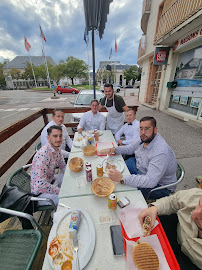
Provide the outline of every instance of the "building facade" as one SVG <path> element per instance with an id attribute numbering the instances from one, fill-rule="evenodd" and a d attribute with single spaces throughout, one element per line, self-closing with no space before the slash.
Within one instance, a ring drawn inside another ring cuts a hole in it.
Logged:
<path id="1" fill-rule="evenodd" d="M 30 87 L 35 87 L 35 83 L 34 80 L 30 79 L 29 80 L 23 79 L 13 79 L 10 74 L 11 69 L 14 68 L 20 71 L 21 75 L 24 72 L 28 62 L 29 64 L 30 62 L 30 57 L 31 58 L 32 64 L 35 66 L 39 66 L 43 64 L 44 64 L 44 58 L 41 56 L 29 56 L 20 56 L 16 56 L 16 57 L 5 65 L 4 65 L 3 69 L 3 73 L 5 77 L 7 87 L 11 89 L 22 89 Z M 41 78 L 37 80 L 37 86 L 46 86 L 48 85 L 47 81 Z M 49 55 L 45 58 L 53 65 L 57 65 L 57 64 Z"/>
<path id="2" fill-rule="evenodd" d="M 125 78 L 124 80 L 124 72 L 125 70 L 130 68 L 132 65 L 125 64 L 121 64 L 120 61 L 100 61 L 99 68 L 97 72 L 99 72 L 100 70 L 101 73 L 105 71 L 109 65 L 111 70 L 113 74 L 113 76 L 112 81 L 117 85 L 125 86 L 129 84 L 132 85 L 132 80 L 128 81 L 127 82 Z M 103 84 L 103 80 L 101 80 L 101 85 Z"/>
<path id="3" fill-rule="evenodd" d="M 202 123 L 202 0 L 197 1 L 189 0 L 144 0 L 142 11 L 141 26 L 143 33 L 142 37 L 139 42 L 138 63 L 142 68 L 142 72 L 139 99 L 141 103 L 166 112 L 186 121 L 194 121 Z"/>

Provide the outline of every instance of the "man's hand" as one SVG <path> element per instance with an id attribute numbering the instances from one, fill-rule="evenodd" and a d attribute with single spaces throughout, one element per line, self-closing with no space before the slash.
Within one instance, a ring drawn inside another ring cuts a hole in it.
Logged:
<path id="1" fill-rule="evenodd" d="M 155 221 L 157 216 L 158 211 L 157 207 L 153 206 L 151 207 L 150 207 L 142 211 L 139 215 L 139 217 L 138 215 L 141 225 L 142 226 L 143 226 L 144 220 L 146 216 L 150 216 L 151 218 L 151 228 L 155 227 L 154 226 Z"/>
<path id="2" fill-rule="evenodd" d="M 77 130 L 79 134 L 81 134 L 83 130 L 83 128 L 80 128 Z"/>
<path id="3" fill-rule="evenodd" d="M 119 171 L 115 169 L 116 170 L 109 170 L 108 174 L 110 179 L 113 181 L 120 183 L 120 181 L 123 177 L 120 171 Z"/>
<path id="4" fill-rule="evenodd" d="M 122 146 L 123 144 L 122 145 L 122 140 L 118 140 L 118 145 Z"/>

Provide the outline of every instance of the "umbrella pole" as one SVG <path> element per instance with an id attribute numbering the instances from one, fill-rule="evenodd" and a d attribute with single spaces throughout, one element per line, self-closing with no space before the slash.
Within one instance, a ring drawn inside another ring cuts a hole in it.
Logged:
<path id="1" fill-rule="evenodd" d="M 95 51 L 94 36 L 94 26 L 92 29 L 92 54 L 93 60 L 92 58 L 93 62 L 93 83 L 94 95 L 94 99 L 96 99 L 96 94 L 95 79 Z"/>

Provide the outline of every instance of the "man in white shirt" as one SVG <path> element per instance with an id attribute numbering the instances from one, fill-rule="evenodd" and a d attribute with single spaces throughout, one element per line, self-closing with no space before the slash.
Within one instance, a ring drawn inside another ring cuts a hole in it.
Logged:
<path id="1" fill-rule="evenodd" d="M 77 128 L 77 130 L 80 134 L 83 130 L 93 130 L 95 129 L 100 130 L 104 130 L 105 128 L 105 116 L 98 111 L 98 108 L 99 104 L 97 100 L 92 100 L 90 106 L 91 110 L 83 114 L 83 115 L 80 120 L 79 124 Z"/>
<path id="2" fill-rule="evenodd" d="M 127 123 L 124 125 L 122 127 L 115 135 L 115 138 L 119 146 L 120 145 L 127 145 L 133 142 L 140 137 L 139 126 L 140 128 L 140 123 L 137 119 L 136 121 L 136 114 L 134 110 L 132 109 L 128 109 L 125 114 Z M 121 140 L 121 136 L 123 135 L 125 136 L 125 140 Z"/>
<path id="3" fill-rule="evenodd" d="M 41 134 L 41 145 L 44 146 L 47 142 L 48 144 L 47 135 L 47 130 L 50 126 L 57 125 L 61 127 L 62 129 L 63 141 L 61 147 L 61 151 L 64 158 L 68 158 L 69 156 L 69 152 L 71 150 L 72 146 L 72 141 L 68 134 L 67 130 L 64 124 L 64 110 L 59 108 L 57 108 L 53 110 L 52 121 L 47 124 L 44 128 Z M 68 149 L 69 151 L 67 151 L 67 147 Z"/>

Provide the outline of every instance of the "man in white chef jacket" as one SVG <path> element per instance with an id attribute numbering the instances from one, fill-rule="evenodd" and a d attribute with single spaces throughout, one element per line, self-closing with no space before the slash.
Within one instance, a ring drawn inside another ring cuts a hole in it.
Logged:
<path id="1" fill-rule="evenodd" d="M 98 109 L 99 105 L 98 100 L 92 100 L 90 106 L 91 110 L 83 114 L 83 116 L 82 116 L 78 126 L 77 125 L 77 130 L 80 134 L 83 130 L 93 130 L 95 129 L 100 130 L 104 130 L 105 128 L 105 122 L 106 120 L 104 115 L 98 111 Z"/>
<path id="2" fill-rule="evenodd" d="M 128 110 L 128 108 L 125 103 L 125 102 L 121 96 L 114 94 L 113 84 L 107 83 L 104 87 L 104 91 L 105 97 L 101 100 L 101 104 L 99 106 L 99 111 L 102 107 L 106 107 L 107 111 L 108 111 L 107 118 L 107 125 L 106 129 L 111 130 L 113 134 L 117 134 L 115 133 L 123 126 L 125 117 L 123 112 Z"/>

